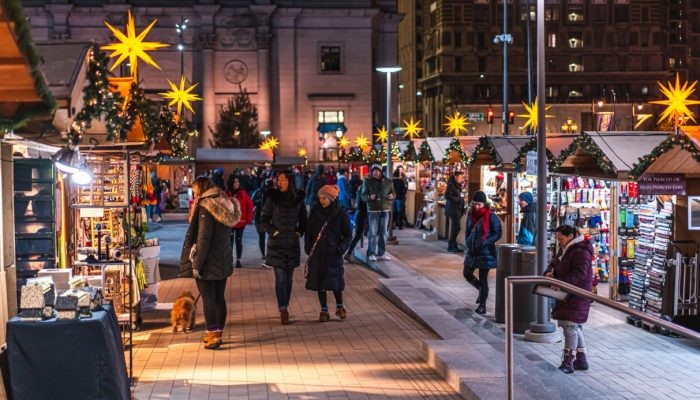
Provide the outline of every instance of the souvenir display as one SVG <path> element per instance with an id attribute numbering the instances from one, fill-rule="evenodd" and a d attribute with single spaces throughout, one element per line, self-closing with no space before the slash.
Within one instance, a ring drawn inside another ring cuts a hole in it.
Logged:
<path id="1" fill-rule="evenodd" d="M 74 296 L 66 295 L 62 295 L 57 298 L 56 302 L 57 318 L 59 320 L 72 320 L 78 318 L 78 297 Z"/>

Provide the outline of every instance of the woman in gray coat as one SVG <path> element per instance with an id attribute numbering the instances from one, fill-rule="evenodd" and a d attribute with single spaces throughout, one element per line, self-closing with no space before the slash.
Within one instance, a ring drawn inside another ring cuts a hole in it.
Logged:
<path id="1" fill-rule="evenodd" d="M 227 279 L 233 272 L 233 259 L 231 242 L 229 237 L 231 229 L 241 218 L 240 207 L 235 199 L 229 199 L 225 192 L 215 185 L 207 177 L 198 177 L 193 184 L 192 188 L 195 199 L 194 209 L 190 216 L 190 226 L 186 235 L 180 262 L 180 277 L 194 277 L 202 299 L 207 333 L 205 340 L 205 348 L 214 349 L 220 347 L 222 333 L 226 322 L 227 308 L 225 297 L 225 290 Z"/>

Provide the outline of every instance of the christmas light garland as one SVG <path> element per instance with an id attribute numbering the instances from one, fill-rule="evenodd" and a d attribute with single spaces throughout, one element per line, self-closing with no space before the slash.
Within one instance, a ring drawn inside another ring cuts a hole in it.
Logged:
<path id="1" fill-rule="evenodd" d="M 523 161 L 526 157 L 528 152 L 532 151 L 537 149 L 537 139 L 534 135 L 527 143 L 518 150 L 516 157 L 513 162 L 514 169 L 518 172 L 523 172 L 526 170 L 526 166 Z M 557 166 L 556 162 L 556 158 L 547 147 L 546 152 L 548 167 L 550 171 L 554 171 Z"/>
<path id="2" fill-rule="evenodd" d="M 639 158 L 639 163 L 635 163 L 629 174 L 631 179 L 636 179 L 642 175 L 656 160 L 658 157 L 667 152 L 676 146 L 680 146 L 682 150 L 686 151 L 692 155 L 696 162 L 700 162 L 700 150 L 693 141 L 684 134 L 672 134 L 647 154 Z"/>
<path id="3" fill-rule="evenodd" d="M 427 139 L 422 142 L 422 143 L 419 149 L 418 154 L 418 160 L 422 162 L 428 161 L 430 162 L 434 162 L 435 160 L 429 145 Z"/>
<path id="4" fill-rule="evenodd" d="M 567 157 L 575 152 L 578 147 L 580 147 L 594 158 L 596 164 L 605 174 L 614 175 L 616 172 L 610 160 L 604 152 L 597 146 L 589 135 L 584 132 L 573 141 L 575 142 L 566 149 L 572 148 L 573 144 L 576 143 L 576 147 L 560 161 L 563 162 Z M 561 158 L 564 153 L 562 153 Z"/>
<path id="5" fill-rule="evenodd" d="M 406 150 L 401 154 L 399 158 L 403 161 L 416 161 L 419 159 L 418 154 L 416 151 L 413 141 L 409 141 Z"/>
<path id="6" fill-rule="evenodd" d="M 474 164 L 477 160 L 479 154 L 483 151 L 487 151 L 492 158 L 494 167 L 498 168 L 502 167 L 502 163 L 498 159 L 496 151 L 487 136 L 482 136 L 474 149 L 471 157 L 466 164 Z"/>
<path id="7" fill-rule="evenodd" d="M 452 151 L 457 153 L 462 163 L 468 164 L 469 159 L 462 147 L 458 137 L 453 137 L 449 144 L 449 145 L 443 157 L 443 163 L 448 163 L 451 157 Z"/>

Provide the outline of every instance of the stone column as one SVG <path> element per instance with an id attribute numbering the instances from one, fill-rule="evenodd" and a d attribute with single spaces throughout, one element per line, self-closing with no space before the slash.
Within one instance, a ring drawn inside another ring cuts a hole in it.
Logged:
<path id="1" fill-rule="evenodd" d="M 191 8 L 200 15 L 199 28 L 200 34 L 199 39 L 199 43 L 201 50 L 201 65 L 202 71 L 201 90 L 203 99 L 202 108 L 203 123 L 200 131 L 201 147 L 206 148 L 211 148 L 210 140 L 214 139 L 208 127 L 214 129 L 216 124 L 215 77 L 215 55 L 214 51 L 216 34 L 215 27 L 215 17 L 220 8 L 220 5 L 195 5 Z"/>
<path id="2" fill-rule="evenodd" d="M 258 130 L 271 130 L 271 106 L 270 102 L 271 94 L 270 48 L 272 37 L 270 30 L 270 17 L 276 8 L 275 6 L 251 5 L 250 8 L 256 17 L 256 24 L 257 62 L 258 66 L 257 73 L 257 89 Z"/>
<path id="3" fill-rule="evenodd" d="M 0 231 L 2 246 L 0 250 L 0 290 L 0 339 L 4 343 L 6 339 L 5 334 L 5 325 L 7 320 L 18 313 L 16 290 L 15 241 L 14 206 L 13 157 L 12 145 L 7 143 L 1 143 L 0 148 L 0 207 L 4 210 L 1 214 L 3 227 Z"/>

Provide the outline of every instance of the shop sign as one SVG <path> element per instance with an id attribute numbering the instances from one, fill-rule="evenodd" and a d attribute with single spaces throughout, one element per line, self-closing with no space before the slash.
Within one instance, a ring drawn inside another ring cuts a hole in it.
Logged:
<path id="1" fill-rule="evenodd" d="M 655 173 L 647 173 L 638 178 L 638 191 L 640 195 L 686 195 L 686 182 L 684 174 L 676 173 L 671 174 Z"/>
<path id="2" fill-rule="evenodd" d="M 478 112 L 474 112 L 476 113 L 465 113 L 466 119 L 469 121 L 481 122 L 484 121 L 484 113 Z"/>
<path id="3" fill-rule="evenodd" d="M 532 150 L 526 153 L 526 175 L 537 175 L 537 162 L 538 164 L 537 156 L 537 152 Z"/>

